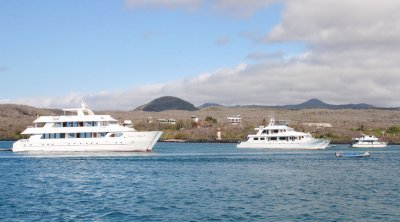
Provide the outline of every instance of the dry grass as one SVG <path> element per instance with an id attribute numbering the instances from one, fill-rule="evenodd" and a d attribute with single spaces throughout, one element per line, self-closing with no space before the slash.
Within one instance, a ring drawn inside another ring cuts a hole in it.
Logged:
<path id="1" fill-rule="evenodd" d="M 282 120 L 290 120 L 290 125 L 298 129 L 311 132 L 317 136 L 334 138 L 335 142 L 347 142 L 352 137 L 360 135 L 360 128 L 364 129 L 364 133 L 372 133 L 379 134 L 380 131 L 392 126 L 400 126 L 400 110 L 382 110 L 374 109 L 362 110 L 342 109 L 338 110 L 316 109 L 291 110 L 275 109 L 249 108 L 235 108 L 211 107 L 209 108 L 196 111 L 178 111 L 178 110 L 158 112 L 124 111 L 97 111 L 96 114 L 109 114 L 120 121 L 127 120 L 132 120 L 135 125 L 141 124 L 146 122 L 148 117 L 152 117 L 153 121 L 160 119 L 174 119 L 183 121 L 187 121 L 192 116 L 197 116 L 200 120 L 204 120 L 206 116 L 210 116 L 218 120 L 218 124 L 206 129 L 182 129 L 181 132 L 172 132 L 182 138 L 190 134 L 190 139 L 197 138 L 197 140 L 207 139 L 208 136 L 210 140 L 215 139 L 215 131 L 216 127 L 223 127 L 223 136 L 228 140 L 236 140 L 244 137 L 252 128 L 262 124 L 264 118 L 268 120 L 268 116 L 273 116 L 277 119 Z M 32 125 L 32 121 L 36 118 L 36 114 L 43 115 L 59 115 L 61 110 L 39 109 L 27 106 L 17 105 L 0 105 L 0 139 L 14 139 L 18 138 L 19 133 L 24 130 L 27 126 Z M 240 129 L 230 127 L 226 124 L 227 116 L 241 115 L 243 123 Z M 331 123 L 334 128 L 326 129 L 319 129 L 302 126 L 302 123 Z M 398 135 L 387 135 L 386 139 L 392 142 L 400 143 L 400 138 Z M 171 132 L 175 130 L 168 129 Z"/>
<path id="2" fill-rule="evenodd" d="M 132 120 L 136 124 L 146 121 L 151 116 L 153 120 L 162 119 L 168 119 L 187 120 L 192 116 L 197 116 L 201 121 L 207 116 L 212 116 L 218 120 L 218 125 L 215 127 L 226 127 L 223 131 L 223 135 L 232 131 L 231 127 L 227 128 L 227 116 L 238 115 L 242 115 L 242 127 L 245 132 L 236 130 L 236 134 L 243 134 L 227 140 L 234 140 L 237 138 L 242 138 L 250 132 L 252 128 L 261 125 L 264 119 L 268 120 L 268 116 L 273 116 L 277 119 L 282 120 L 289 120 L 291 125 L 297 129 L 310 132 L 317 136 L 333 138 L 334 142 L 349 142 L 352 137 L 360 136 L 360 129 L 365 129 L 361 132 L 368 134 L 374 134 L 381 137 L 380 132 L 392 126 L 400 126 L 400 110 L 389 110 L 371 109 L 365 110 L 343 109 L 336 110 L 318 109 L 289 110 L 277 109 L 244 108 L 235 108 L 213 107 L 205 109 L 191 112 L 185 111 L 143 112 L 138 111 L 124 112 L 119 112 L 111 111 L 105 112 L 121 120 L 128 119 Z M 325 129 L 318 129 L 310 127 L 306 127 L 301 123 L 331 123 L 333 127 Z M 400 143 L 400 138 L 396 135 L 386 135 L 385 139 L 391 142 Z M 214 131 L 215 126 L 211 131 Z"/>

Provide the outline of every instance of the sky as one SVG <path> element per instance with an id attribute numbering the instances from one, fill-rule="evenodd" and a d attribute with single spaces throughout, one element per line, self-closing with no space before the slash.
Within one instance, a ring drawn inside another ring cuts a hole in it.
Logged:
<path id="1" fill-rule="evenodd" d="M 162 96 L 177 96 L 197 106 L 206 103 L 218 103 L 224 105 L 275 105 L 298 104 L 315 97 L 331 104 L 366 103 L 382 107 L 400 107 L 400 1 L 396 0 L 177 0 L 22 0 L 16 1 L 0 0 L 0 103 L 24 104 L 44 108 L 63 108 L 76 107 L 82 99 L 93 109 L 130 110 Z"/>

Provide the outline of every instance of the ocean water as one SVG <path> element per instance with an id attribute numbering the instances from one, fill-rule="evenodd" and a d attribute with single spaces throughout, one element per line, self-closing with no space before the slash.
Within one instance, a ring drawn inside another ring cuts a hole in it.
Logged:
<path id="1" fill-rule="evenodd" d="M 235 144 L 158 143 L 152 153 L 96 153 L 24 154 L 0 151 L 0 221 L 181 221 L 400 221 L 400 146 L 390 146 L 385 149 L 369 149 L 371 156 L 367 158 L 336 158 L 333 154 L 337 151 L 355 151 L 340 144 L 332 149 L 316 151 L 244 150 L 235 149 Z M 12 142 L 0 142 L 0 148 L 10 147 Z"/>

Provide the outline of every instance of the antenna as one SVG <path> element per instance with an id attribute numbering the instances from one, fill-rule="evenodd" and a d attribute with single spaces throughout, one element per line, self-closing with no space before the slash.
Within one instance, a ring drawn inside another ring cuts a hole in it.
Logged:
<path id="1" fill-rule="evenodd" d="M 81 103 L 81 107 L 82 109 L 86 109 L 86 106 L 83 99 L 82 99 Z"/>

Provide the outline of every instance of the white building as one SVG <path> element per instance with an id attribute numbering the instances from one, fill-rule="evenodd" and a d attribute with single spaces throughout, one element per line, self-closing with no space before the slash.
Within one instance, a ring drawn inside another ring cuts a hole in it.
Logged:
<path id="1" fill-rule="evenodd" d="M 199 122 L 199 118 L 196 116 L 191 116 L 190 118 L 193 122 L 198 123 Z"/>
<path id="2" fill-rule="evenodd" d="M 159 119 L 156 121 L 160 124 L 165 124 L 174 125 L 176 124 L 176 120 L 174 119 Z"/>
<path id="3" fill-rule="evenodd" d="M 242 120 L 242 119 L 241 115 L 234 115 L 236 116 L 227 117 L 228 124 L 229 123 L 233 125 L 237 125 L 241 124 Z"/>
<path id="4" fill-rule="evenodd" d="M 304 123 L 302 124 L 309 127 L 324 128 L 332 128 L 332 125 L 329 123 Z"/>

